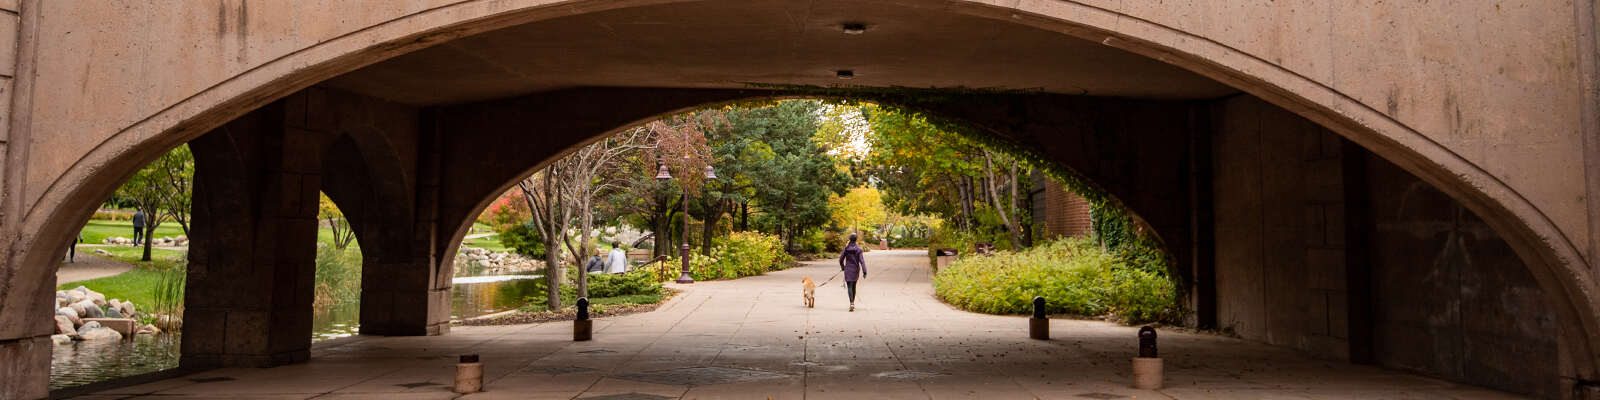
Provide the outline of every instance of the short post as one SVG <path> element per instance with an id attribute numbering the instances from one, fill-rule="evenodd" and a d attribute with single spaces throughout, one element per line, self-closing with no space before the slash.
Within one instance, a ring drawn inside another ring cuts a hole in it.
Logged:
<path id="1" fill-rule="evenodd" d="M 1146 326 L 1141 328 L 1138 333 L 1138 344 L 1139 352 L 1138 357 L 1133 359 L 1133 372 L 1134 386 L 1139 389 L 1155 390 L 1161 388 L 1164 381 L 1162 360 L 1158 357 L 1157 348 L 1157 334 L 1153 327 Z"/>
<path id="2" fill-rule="evenodd" d="M 589 302 L 586 297 L 577 299 L 577 315 L 574 324 L 574 332 L 573 341 L 588 341 L 592 339 L 592 321 L 589 314 Z"/>
<path id="3" fill-rule="evenodd" d="M 457 393 L 475 393 L 482 391 L 482 382 L 483 370 L 482 365 L 477 354 L 460 355 L 456 374 L 454 391 Z"/>
<path id="4" fill-rule="evenodd" d="M 1040 340 L 1049 340 L 1049 321 L 1046 316 L 1045 309 L 1045 299 L 1041 296 L 1036 296 L 1033 300 L 1033 314 L 1029 321 L 1029 334 L 1030 338 Z"/>

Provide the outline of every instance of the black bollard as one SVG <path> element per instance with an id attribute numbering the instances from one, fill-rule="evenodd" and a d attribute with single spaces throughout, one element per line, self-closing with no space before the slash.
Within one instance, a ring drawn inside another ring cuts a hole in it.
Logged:
<path id="1" fill-rule="evenodd" d="M 1029 334 L 1030 338 L 1040 340 L 1049 340 L 1049 322 L 1046 316 L 1045 309 L 1045 299 L 1041 296 L 1036 296 L 1033 300 L 1033 315 L 1029 320 Z"/>
<path id="2" fill-rule="evenodd" d="M 577 307 L 577 314 L 574 323 L 574 341 L 588 341 L 592 339 L 592 321 L 589 314 L 589 301 L 585 298 L 579 298 L 576 303 Z"/>
<path id="3" fill-rule="evenodd" d="M 1146 326 L 1138 330 L 1139 358 L 1158 358 L 1157 347 L 1157 333 L 1152 327 Z"/>

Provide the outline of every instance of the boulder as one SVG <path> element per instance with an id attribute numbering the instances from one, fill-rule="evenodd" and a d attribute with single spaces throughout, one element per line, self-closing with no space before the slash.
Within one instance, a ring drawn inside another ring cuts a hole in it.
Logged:
<path id="1" fill-rule="evenodd" d="M 83 300 L 73 303 L 68 306 L 74 311 L 76 315 L 80 317 L 84 317 L 87 313 L 87 309 L 94 306 L 91 301 Z"/>
<path id="2" fill-rule="evenodd" d="M 120 312 L 124 315 L 129 317 L 133 317 L 137 315 L 135 305 L 131 302 L 122 302 L 118 308 Z"/>
<path id="3" fill-rule="evenodd" d="M 79 326 L 83 324 L 77 312 L 73 308 L 63 307 L 57 310 L 57 316 L 62 316 L 68 318 L 71 323 L 75 326 Z"/>
<path id="4" fill-rule="evenodd" d="M 136 334 L 158 334 L 162 331 L 155 326 L 150 324 L 140 327 Z"/>
<path id="5" fill-rule="evenodd" d="M 67 295 L 65 291 L 56 291 L 55 295 L 57 304 L 57 308 L 67 305 L 71 303 L 71 298 Z"/>
<path id="6" fill-rule="evenodd" d="M 115 330 L 102 326 L 98 322 L 90 321 L 78 330 L 78 335 L 80 340 L 92 341 L 97 340 L 119 340 L 124 336 Z"/>
<path id="7" fill-rule="evenodd" d="M 102 294 L 92 291 L 88 293 L 89 298 L 95 305 L 100 306 L 104 306 L 107 304 L 106 297 Z"/>
<path id="8" fill-rule="evenodd" d="M 75 336 L 77 332 L 74 325 L 66 316 L 56 315 L 54 319 L 56 326 L 56 333 Z"/>
<path id="9" fill-rule="evenodd" d="M 87 298 L 86 294 L 82 291 L 78 289 L 72 289 L 70 290 L 64 291 L 68 298 L 68 304 L 76 303 L 83 300 Z"/>
<path id="10" fill-rule="evenodd" d="M 114 255 L 113 254 L 106 250 L 102 249 L 95 249 L 94 252 L 95 255 L 106 257 L 111 257 Z"/>
<path id="11" fill-rule="evenodd" d="M 85 312 L 83 316 L 86 318 L 101 318 L 105 317 L 105 311 L 99 306 L 86 301 L 78 303 L 78 304 L 86 306 L 84 308 Z"/>
<path id="12" fill-rule="evenodd" d="M 105 309 L 105 318 L 124 318 L 124 316 L 117 308 L 113 307 L 109 307 Z"/>
<path id="13" fill-rule="evenodd" d="M 73 340 L 70 336 L 62 334 L 51 335 L 51 337 L 53 344 L 60 345 L 64 345 L 69 344 L 73 342 Z"/>

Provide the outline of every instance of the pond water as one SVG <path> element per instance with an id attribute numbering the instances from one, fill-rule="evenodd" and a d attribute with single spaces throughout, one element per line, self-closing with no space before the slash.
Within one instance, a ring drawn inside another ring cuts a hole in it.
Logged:
<path id="1" fill-rule="evenodd" d="M 50 386 L 52 390 L 82 385 L 105 380 L 154 372 L 177 367 L 180 354 L 179 347 L 181 341 L 179 334 L 137 335 L 132 340 L 91 342 L 77 341 L 70 344 L 53 346 Z M 453 289 L 452 319 L 460 319 L 510 310 L 523 305 L 523 298 L 543 295 L 539 283 L 540 275 L 456 277 Z M 359 303 L 349 303 L 313 314 L 313 342 L 355 335 L 359 333 Z"/>

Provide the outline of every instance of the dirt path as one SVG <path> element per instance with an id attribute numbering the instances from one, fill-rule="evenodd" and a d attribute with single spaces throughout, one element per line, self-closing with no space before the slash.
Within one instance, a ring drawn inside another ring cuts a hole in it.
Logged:
<path id="1" fill-rule="evenodd" d="M 84 253 L 82 246 L 73 263 L 62 263 L 56 274 L 57 285 L 118 275 L 133 269 L 134 265 L 129 264 L 118 261 Z"/>

